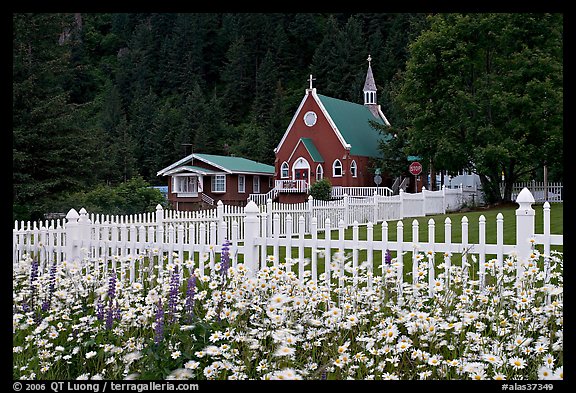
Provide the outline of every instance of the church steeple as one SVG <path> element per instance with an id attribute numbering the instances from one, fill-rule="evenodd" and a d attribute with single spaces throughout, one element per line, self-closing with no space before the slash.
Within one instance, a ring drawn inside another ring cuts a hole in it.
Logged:
<path id="1" fill-rule="evenodd" d="M 371 58 L 370 54 L 367 59 L 368 63 L 368 69 L 366 77 L 365 84 L 363 89 L 364 97 L 364 104 L 371 112 L 375 117 L 380 117 L 379 112 L 379 107 L 377 104 L 376 96 L 377 88 L 375 83 L 371 65 L 372 58 Z"/>
<path id="2" fill-rule="evenodd" d="M 376 105 L 376 92 L 377 90 L 371 66 L 371 61 L 372 59 L 370 54 L 367 59 L 368 63 L 368 69 L 364 87 L 363 89 L 364 95 L 364 105 Z"/>

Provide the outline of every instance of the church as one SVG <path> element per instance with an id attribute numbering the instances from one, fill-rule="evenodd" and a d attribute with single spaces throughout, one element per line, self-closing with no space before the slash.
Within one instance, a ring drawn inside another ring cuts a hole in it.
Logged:
<path id="1" fill-rule="evenodd" d="M 323 178 L 327 178 L 334 187 L 376 187 L 373 159 L 381 156 L 379 145 L 383 135 L 371 125 L 371 121 L 386 126 L 390 124 L 377 102 L 377 89 L 371 66 L 371 59 L 369 55 L 367 73 L 363 90 L 364 104 L 354 103 L 319 94 L 312 84 L 313 79 L 311 74 L 308 88 L 282 138 L 275 149 L 275 188 L 280 202 L 300 202 L 305 201 L 311 185 Z M 387 186 L 391 179 L 385 178 L 382 186 Z"/>

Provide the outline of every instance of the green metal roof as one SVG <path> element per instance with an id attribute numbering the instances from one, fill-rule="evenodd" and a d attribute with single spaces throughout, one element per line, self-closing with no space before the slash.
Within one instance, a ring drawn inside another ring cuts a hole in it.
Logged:
<path id="1" fill-rule="evenodd" d="M 194 157 L 231 172 L 246 173 L 260 173 L 273 175 L 275 170 L 273 166 L 261 163 L 244 158 L 238 157 L 203 154 L 194 154 Z"/>
<path id="2" fill-rule="evenodd" d="M 314 162 L 324 162 L 323 158 L 314 144 L 311 138 L 302 138 L 300 139 L 308 151 L 310 155 Z"/>
<path id="3" fill-rule="evenodd" d="M 216 171 L 209 169 L 193 166 L 183 165 L 185 166 L 180 166 L 170 171 L 167 171 L 166 174 L 168 175 L 181 172 L 189 172 L 198 173 L 203 175 L 207 175 L 218 174 L 223 173 L 223 171 Z"/>
<path id="4" fill-rule="evenodd" d="M 318 94 L 317 96 L 326 109 L 333 121 L 347 143 L 351 145 L 350 154 L 371 157 L 380 157 L 382 154 L 379 148 L 379 143 L 383 136 L 379 131 L 373 128 L 369 121 L 372 120 L 380 124 L 385 125 L 384 121 L 380 118 L 374 117 L 369 109 L 363 105 L 329 97 Z"/>

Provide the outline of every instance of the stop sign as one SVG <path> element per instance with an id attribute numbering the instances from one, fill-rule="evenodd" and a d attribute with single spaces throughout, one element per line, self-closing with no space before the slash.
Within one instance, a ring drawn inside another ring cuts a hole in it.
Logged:
<path id="1" fill-rule="evenodd" d="M 422 165 L 418 162 L 412 162 L 409 167 L 409 172 L 413 175 L 419 175 L 422 171 Z"/>

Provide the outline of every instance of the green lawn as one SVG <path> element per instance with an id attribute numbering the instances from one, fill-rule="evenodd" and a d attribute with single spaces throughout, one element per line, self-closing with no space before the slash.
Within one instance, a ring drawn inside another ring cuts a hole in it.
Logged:
<path id="1" fill-rule="evenodd" d="M 412 241 L 412 224 L 415 219 L 419 225 L 419 241 L 428 241 L 428 221 L 433 218 L 435 225 L 435 241 L 444 242 L 444 229 L 446 217 L 450 217 L 452 228 L 452 242 L 456 243 L 461 241 L 462 235 L 462 217 L 468 217 L 468 239 L 471 244 L 479 240 L 479 219 L 482 214 L 486 219 L 486 242 L 491 243 L 496 243 L 496 222 L 498 213 L 502 213 L 504 221 L 504 244 L 514 244 L 516 237 L 516 206 L 506 206 L 459 213 L 454 213 L 412 218 L 402 220 L 404 228 L 404 241 L 408 242 Z M 551 234 L 563 234 L 563 204 L 553 204 L 550 211 L 551 215 Z M 535 211 L 535 224 L 537 233 L 543 233 L 543 204 L 532 205 Z M 389 240 L 396 241 L 396 233 L 397 221 L 388 221 Z M 381 240 L 381 224 L 374 225 L 374 240 Z M 359 225 L 359 239 L 366 239 L 367 225 Z M 345 232 L 347 239 L 352 237 L 352 228 L 350 227 Z M 338 239 L 338 231 L 332 231 L 331 239 Z M 319 238 L 324 236 L 323 232 Z"/>

